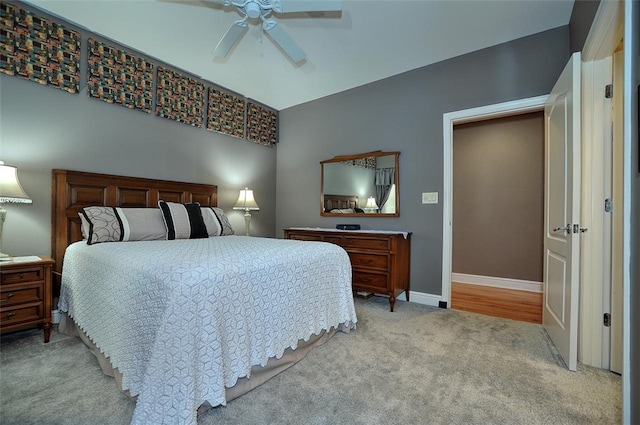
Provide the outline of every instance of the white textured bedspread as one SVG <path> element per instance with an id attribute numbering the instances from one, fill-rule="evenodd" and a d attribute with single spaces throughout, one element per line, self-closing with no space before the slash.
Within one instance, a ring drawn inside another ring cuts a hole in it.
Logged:
<path id="1" fill-rule="evenodd" d="M 238 378 L 248 375 L 252 365 L 265 365 L 269 357 L 281 357 L 287 347 L 295 348 L 299 340 L 343 324 L 352 330 L 357 322 L 351 287 L 351 267 L 347 253 L 340 247 L 326 243 L 237 236 L 225 236 L 205 239 L 108 243 L 94 245 L 78 242 L 69 246 L 65 252 L 59 308 L 69 314 L 123 375 L 123 388 L 138 396 L 132 424 L 196 424 L 197 408 L 206 401 L 213 406 L 225 404 L 225 387 L 232 387 Z"/>

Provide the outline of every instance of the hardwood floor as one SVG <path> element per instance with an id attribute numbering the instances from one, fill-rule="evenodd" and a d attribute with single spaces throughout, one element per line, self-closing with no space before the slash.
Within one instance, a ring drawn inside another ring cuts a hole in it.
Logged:
<path id="1" fill-rule="evenodd" d="M 542 323 L 542 309 L 543 293 L 506 289 L 487 286 L 457 283 L 452 282 L 451 308 L 504 318 L 534 323 Z"/>

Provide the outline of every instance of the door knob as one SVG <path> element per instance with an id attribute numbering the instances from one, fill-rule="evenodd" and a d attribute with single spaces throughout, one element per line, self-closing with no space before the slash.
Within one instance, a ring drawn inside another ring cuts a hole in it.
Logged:
<path id="1" fill-rule="evenodd" d="M 572 228 L 571 224 L 568 224 L 564 227 L 559 227 L 553 228 L 553 232 L 563 231 L 567 231 L 565 232 L 570 235 Z"/>

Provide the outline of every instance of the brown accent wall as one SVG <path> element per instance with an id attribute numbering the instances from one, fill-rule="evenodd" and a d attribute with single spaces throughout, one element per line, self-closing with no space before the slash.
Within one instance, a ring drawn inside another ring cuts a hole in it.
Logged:
<path id="1" fill-rule="evenodd" d="M 453 247 L 452 272 L 457 273 L 535 281 L 542 281 L 543 238 L 544 126 L 544 115 L 543 111 L 454 126 L 453 157 Z"/>

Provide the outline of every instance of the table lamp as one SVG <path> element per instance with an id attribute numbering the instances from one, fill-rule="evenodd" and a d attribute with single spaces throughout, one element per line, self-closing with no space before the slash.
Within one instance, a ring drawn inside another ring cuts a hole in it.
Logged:
<path id="1" fill-rule="evenodd" d="M 0 261 L 10 260 L 11 256 L 2 252 L 2 231 L 7 212 L 2 206 L 3 203 L 18 203 L 31 204 L 32 201 L 25 192 L 18 179 L 17 168 L 12 166 L 6 165 L 0 160 Z"/>
<path id="2" fill-rule="evenodd" d="M 255 200 L 253 195 L 253 191 L 245 187 L 245 189 L 241 190 L 237 201 L 233 208 L 237 210 L 244 210 L 245 228 L 246 236 L 250 235 L 251 210 L 260 210 Z"/>

